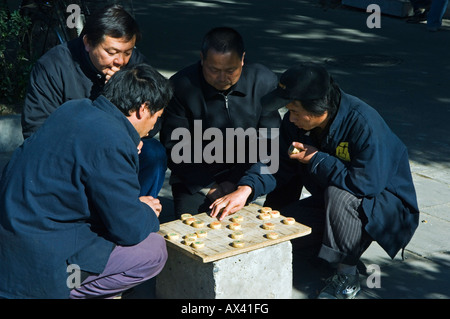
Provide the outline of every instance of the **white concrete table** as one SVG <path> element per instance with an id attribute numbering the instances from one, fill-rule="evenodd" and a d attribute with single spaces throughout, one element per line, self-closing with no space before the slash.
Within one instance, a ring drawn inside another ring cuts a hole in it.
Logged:
<path id="1" fill-rule="evenodd" d="M 292 247 L 290 239 L 307 235 L 311 232 L 311 228 L 298 223 L 291 225 L 284 224 L 284 216 L 267 220 L 258 219 L 260 205 L 251 204 L 224 221 L 220 229 L 210 229 L 209 224 L 216 220 L 203 213 L 193 217 L 205 223 L 204 227 L 198 229 L 188 225 L 179 220 L 166 223 L 161 225 L 160 235 L 165 236 L 169 255 L 168 260 L 162 272 L 156 278 L 156 297 L 163 299 L 250 299 L 291 298 L 292 290 Z M 230 235 L 236 231 L 229 228 L 233 222 L 230 218 L 237 215 L 243 216 L 244 220 L 240 222 L 244 236 L 241 240 L 246 244 L 243 248 L 236 248 L 231 245 L 234 240 Z M 184 236 L 199 230 L 207 230 L 207 237 L 203 239 L 205 247 L 201 249 L 196 249 L 184 243 Z M 274 224 L 274 230 L 265 230 L 262 225 L 267 222 Z M 277 232 L 279 237 L 275 239 L 270 239 L 265 236 L 270 232 Z M 167 239 L 169 233 L 179 233 L 179 238 L 175 240 Z"/>

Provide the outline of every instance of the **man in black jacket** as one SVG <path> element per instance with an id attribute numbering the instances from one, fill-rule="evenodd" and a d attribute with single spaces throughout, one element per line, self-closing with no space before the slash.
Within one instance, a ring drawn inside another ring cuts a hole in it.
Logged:
<path id="1" fill-rule="evenodd" d="M 124 66 L 131 66 L 141 63 L 147 63 L 146 58 L 134 47 L 141 37 L 139 27 L 134 19 L 121 6 L 113 5 L 105 8 L 92 15 L 88 20 L 80 37 L 66 43 L 57 46 L 49 51 L 37 61 L 32 71 L 22 114 L 22 127 L 24 139 L 29 138 L 44 122 L 52 112 L 65 102 L 75 99 L 86 98 L 93 100 L 101 93 L 105 84 L 114 73 Z M 140 169 L 139 178 L 141 185 L 141 195 L 157 196 L 162 186 L 167 165 L 165 151 L 160 142 L 153 138 L 144 138 L 144 146 L 140 155 Z M 159 132 L 159 122 L 149 134 L 150 137 Z"/>
<path id="2" fill-rule="evenodd" d="M 239 133 L 230 137 L 228 133 L 233 130 L 249 133 L 252 129 L 258 137 L 263 129 L 278 128 L 282 120 L 277 110 L 263 113 L 260 98 L 277 86 L 277 76 L 267 68 L 259 64 L 244 64 L 244 44 L 241 35 L 231 28 L 222 27 L 212 29 L 205 35 L 202 45 L 200 61 L 181 70 L 171 78 L 174 88 L 174 96 L 164 114 L 160 140 L 166 148 L 169 159 L 168 164 L 172 174 L 170 179 L 176 214 L 205 212 L 214 200 L 235 190 L 236 184 L 252 163 L 251 159 L 254 154 L 249 143 L 255 144 L 256 139 L 251 142 L 252 136 Z M 239 147 L 239 142 L 247 142 L 247 147 Z M 182 134 L 188 132 L 189 138 Z"/>

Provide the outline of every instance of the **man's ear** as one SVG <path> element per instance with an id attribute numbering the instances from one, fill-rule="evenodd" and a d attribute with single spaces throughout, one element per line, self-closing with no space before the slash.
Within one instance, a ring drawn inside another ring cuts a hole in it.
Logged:
<path id="1" fill-rule="evenodd" d="M 144 103 L 142 103 L 140 107 L 137 109 L 136 114 L 136 118 L 138 119 L 142 119 L 145 113 L 146 112 L 150 112 L 150 110 L 148 108 L 148 103 L 146 102 Z"/>
<path id="2" fill-rule="evenodd" d="M 84 34 L 83 38 L 83 42 L 86 52 L 89 52 L 90 51 L 90 47 L 89 42 L 86 34 L 85 36 Z"/>

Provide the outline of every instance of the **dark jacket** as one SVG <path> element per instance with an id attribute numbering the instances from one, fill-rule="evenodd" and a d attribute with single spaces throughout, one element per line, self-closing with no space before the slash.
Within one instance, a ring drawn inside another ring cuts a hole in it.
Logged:
<path id="1" fill-rule="evenodd" d="M 139 200 L 138 161 L 137 145 L 141 142 L 139 135 L 126 117 L 104 97 L 100 97 L 93 102 L 88 99 L 70 101 L 58 108 L 47 120 L 42 127 L 18 148 L 5 168 L 0 184 L 0 297 L 15 298 L 69 298 L 69 289 L 66 284 L 68 264 L 76 264 L 83 270 L 94 273 L 102 272 L 115 245 L 133 245 L 139 243 L 151 233 L 159 230 L 159 219 L 150 207 Z"/>
<path id="2" fill-rule="evenodd" d="M 54 110 L 67 101 L 75 99 L 88 98 L 94 100 L 101 92 L 105 83 L 105 75 L 99 72 L 93 65 L 85 49 L 81 36 L 66 43 L 57 46 L 51 49 L 37 61 L 32 70 L 22 113 L 22 129 L 24 138 L 27 138 L 37 130 Z M 140 63 L 146 63 L 145 57 L 136 49 L 134 49 L 128 65 L 134 65 Z"/>
<path id="3" fill-rule="evenodd" d="M 246 130 L 253 127 L 256 131 L 260 128 L 278 128 L 281 122 L 278 111 L 263 113 L 260 101 L 261 97 L 275 88 L 278 82 L 275 74 L 265 67 L 259 64 L 245 64 L 240 79 L 226 95 L 216 90 L 205 81 L 201 68 L 200 61 L 180 71 L 174 75 L 170 79 L 174 86 L 174 97 L 164 112 L 160 138 L 168 153 L 169 161 L 168 166 L 172 171 L 172 175 L 183 182 L 192 193 L 196 192 L 214 182 L 221 182 L 221 179 L 236 182 L 240 179 L 248 167 L 249 159 L 249 154 L 245 154 L 246 162 L 236 164 L 237 160 L 227 161 L 225 151 L 223 163 L 216 162 L 206 163 L 202 158 L 198 163 L 194 163 L 194 155 L 202 157 L 198 152 L 195 143 L 203 149 L 210 141 L 205 139 L 202 143 L 203 132 L 210 128 L 218 128 L 224 137 L 222 146 L 222 150 L 226 150 L 225 145 L 232 145 L 225 138 L 227 128 Z M 171 138 L 172 132 L 178 128 L 187 128 L 191 134 L 192 139 L 190 143 L 192 158 L 191 163 L 181 163 L 175 164 L 172 160 L 171 150 L 180 140 Z M 201 120 L 201 136 L 194 136 L 194 124 L 195 120 Z M 234 154 L 243 158 L 242 154 Z"/>
<path id="4" fill-rule="evenodd" d="M 282 185 L 291 179 L 295 174 L 302 174 L 303 185 L 315 196 L 321 196 L 326 187 L 335 186 L 363 199 L 362 206 L 368 219 L 366 229 L 370 236 L 393 258 L 400 249 L 405 247 L 413 235 L 418 225 L 419 214 L 415 190 L 412 179 L 406 147 L 390 129 L 380 115 L 371 107 L 359 99 L 342 92 L 339 109 L 326 134 L 318 145 L 312 138 L 312 134 L 298 128 L 289 121 L 289 113 L 285 114 L 280 130 L 280 169 L 275 175 L 276 180 L 270 175 L 258 175 L 257 167 L 252 168 L 239 184 L 252 186 L 256 197 L 269 192 L 277 185 Z M 320 150 L 306 166 L 297 161 L 289 159 L 286 149 L 294 141 L 316 146 Z"/>

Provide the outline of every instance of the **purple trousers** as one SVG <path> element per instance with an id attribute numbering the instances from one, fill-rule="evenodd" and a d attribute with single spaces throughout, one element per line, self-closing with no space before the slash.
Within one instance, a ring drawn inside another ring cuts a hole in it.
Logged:
<path id="1" fill-rule="evenodd" d="M 110 298 L 115 296 L 126 290 L 131 288 L 159 274 L 165 265 L 167 258 L 167 252 L 165 240 L 161 235 L 152 232 L 145 240 L 138 244 L 133 246 L 116 246 L 113 250 L 111 254 L 104 270 L 101 274 L 88 276 L 81 284 L 79 288 L 72 289 L 70 296 L 71 299 L 103 298 Z"/>

